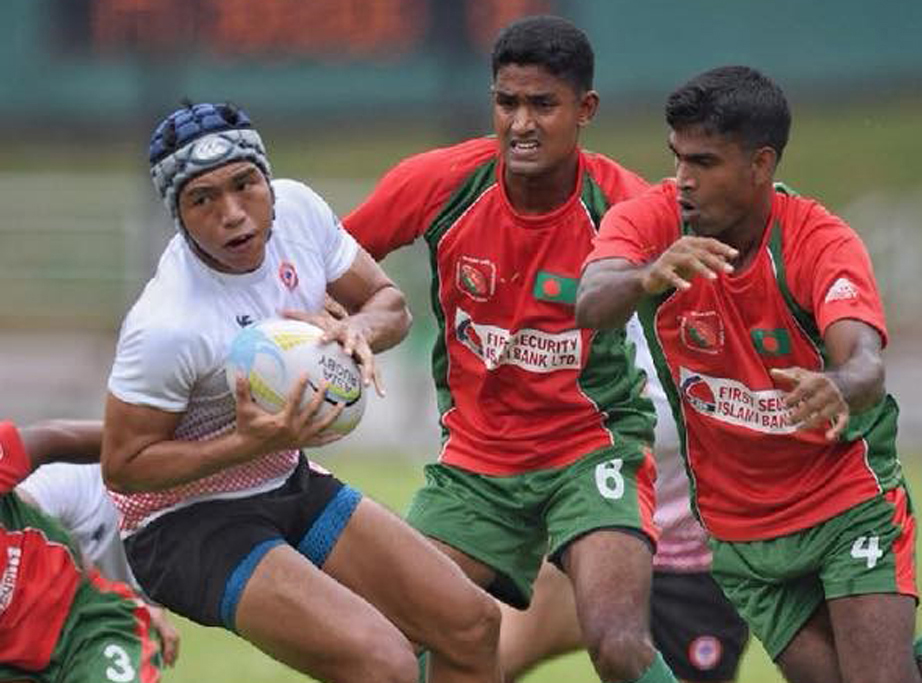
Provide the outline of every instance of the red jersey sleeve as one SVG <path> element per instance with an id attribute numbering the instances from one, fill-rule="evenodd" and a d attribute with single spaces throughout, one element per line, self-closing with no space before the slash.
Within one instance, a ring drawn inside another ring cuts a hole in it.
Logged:
<path id="1" fill-rule="evenodd" d="M 13 422 L 0 422 L 0 494 L 9 492 L 31 472 L 31 462 L 17 430 Z"/>
<path id="2" fill-rule="evenodd" d="M 680 233 L 680 224 L 674 183 L 667 181 L 654 186 L 636 198 L 615 204 L 604 216 L 598 235 L 594 238 L 594 248 L 584 263 L 611 258 L 625 259 L 636 265 L 644 264 L 655 259 L 677 239 Z"/>
<path id="3" fill-rule="evenodd" d="M 800 199 L 801 206 L 792 209 L 802 215 L 796 219 L 799 224 L 796 237 L 786 249 L 785 259 L 790 265 L 790 284 L 792 293 L 799 304 L 812 313 L 821 334 L 834 322 L 844 319 L 855 319 L 873 327 L 880 333 L 884 346 L 888 338 L 883 307 L 869 255 L 862 241 L 850 226 L 815 202 Z M 795 197 L 786 200 L 796 202 Z"/>
<path id="4" fill-rule="evenodd" d="M 410 243 L 423 234 L 444 204 L 477 164 L 487 160 L 496 153 L 496 141 L 491 138 L 481 138 L 447 148 L 441 148 L 407 158 L 387 172 L 367 199 L 343 219 L 344 228 L 377 260 L 381 260 L 393 250 Z"/>

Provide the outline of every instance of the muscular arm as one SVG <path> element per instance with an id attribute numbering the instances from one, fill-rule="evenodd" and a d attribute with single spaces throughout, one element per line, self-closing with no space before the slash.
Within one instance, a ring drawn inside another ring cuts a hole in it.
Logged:
<path id="1" fill-rule="evenodd" d="M 321 417 L 315 416 L 323 401 L 325 390 L 317 391 L 305 407 L 299 407 L 308 380 L 306 374 L 294 387 L 283 409 L 273 415 L 259 408 L 252 396 L 246 378 L 238 377 L 236 387 L 236 426 L 233 432 L 211 439 L 196 441 L 176 440 L 174 436 L 181 414 L 123 402 L 111 394 L 107 398 L 101 457 L 104 479 L 110 488 L 121 492 L 158 491 L 205 477 L 264 454 L 325 443 L 328 438 L 321 433 L 339 414 L 339 410 L 331 410 Z"/>
<path id="2" fill-rule="evenodd" d="M 623 259 L 604 259 L 587 264 L 581 278 L 577 294 L 575 313 L 577 327 L 581 328 L 604 329 L 623 327 L 633 313 L 642 297 L 646 294 L 642 282 L 642 270 Z"/>
<path id="3" fill-rule="evenodd" d="M 99 462 L 102 438 L 102 422 L 97 420 L 61 420 L 42 421 L 26 427 L 20 428 L 19 433 L 26 451 L 29 455 L 34 469 L 43 464 L 58 461 L 81 463 Z"/>
<path id="4" fill-rule="evenodd" d="M 828 327 L 824 336 L 832 367 L 828 373 L 838 388 L 852 413 L 858 413 L 873 406 L 883 397 L 885 390 L 885 370 L 881 352 L 881 337 L 873 327 L 856 320 L 844 319 L 835 322 Z"/>
<path id="5" fill-rule="evenodd" d="M 836 438 L 846 426 L 849 414 L 859 413 L 873 406 L 883 397 L 885 373 L 881 354 L 881 339 L 879 333 L 871 326 L 858 320 L 842 319 L 831 324 L 823 334 L 831 366 L 823 372 L 814 372 L 798 367 L 772 370 L 772 376 L 788 388 L 784 403 L 792 410 L 792 422 L 802 423 L 802 428 L 809 429 L 832 423 L 825 433 L 829 440 Z"/>
<path id="6" fill-rule="evenodd" d="M 713 238 L 682 236 L 651 263 L 641 266 L 634 266 L 625 259 L 613 258 L 595 261 L 587 265 L 582 276 L 577 296 L 576 319 L 578 327 L 602 329 L 621 327 L 626 323 L 643 296 L 654 296 L 673 288 L 682 290 L 689 289 L 695 277 L 715 278 L 721 273 L 730 273 L 734 271 L 729 261 L 737 256 L 737 250 Z"/>
<path id="7" fill-rule="evenodd" d="M 412 319 L 403 294 L 381 268 L 364 249 L 360 249 L 349 271 L 335 281 L 328 284 L 327 292 L 348 311 L 350 324 L 362 332 L 372 352 L 377 353 L 392 347 L 404 339 L 409 330 Z"/>

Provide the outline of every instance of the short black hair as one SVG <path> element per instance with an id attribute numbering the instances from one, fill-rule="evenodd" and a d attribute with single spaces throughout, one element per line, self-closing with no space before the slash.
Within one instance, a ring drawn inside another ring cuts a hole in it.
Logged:
<path id="1" fill-rule="evenodd" d="M 500 68 L 509 64 L 541 66 L 554 76 L 568 82 L 579 94 L 592 90 L 594 71 L 594 53 L 586 34 L 566 19 L 556 16 L 538 15 L 523 18 L 508 25 L 501 31 L 494 44 L 492 55 L 492 73 L 494 80 Z"/>
<path id="2" fill-rule="evenodd" d="M 772 80 L 755 69 L 744 66 L 724 66 L 699 74 L 674 91 L 668 98 L 665 110 L 666 120 L 671 129 L 678 130 L 701 125 L 707 133 L 733 136 L 743 145 L 752 150 L 767 146 L 773 148 L 780 159 L 789 137 L 791 118 L 789 106 L 781 88 Z"/>

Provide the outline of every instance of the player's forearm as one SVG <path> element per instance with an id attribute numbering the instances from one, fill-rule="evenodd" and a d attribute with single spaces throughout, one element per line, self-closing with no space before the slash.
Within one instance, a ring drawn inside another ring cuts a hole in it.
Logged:
<path id="1" fill-rule="evenodd" d="M 826 372 L 838 388 L 852 413 L 859 413 L 874 406 L 883 398 L 885 391 L 885 370 L 883 361 L 880 354 L 871 349 L 862 347 L 857 349 L 855 353 L 843 364 Z"/>
<path id="2" fill-rule="evenodd" d="M 605 267 L 600 261 L 588 265 L 581 278 L 577 294 L 575 315 L 577 326 L 581 328 L 598 329 L 609 329 L 623 327 L 636 309 L 638 303 L 645 294 L 642 284 L 640 269 L 613 269 Z"/>
<path id="3" fill-rule="evenodd" d="M 378 353 L 393 347 L 405 338 L 413 321 L 403 294 L 396 286 L 388 285 L 380 289 L 368 299 L 359 311 L 354 314 L 354 318 L 361 318 L 361 325 L 364 330 L 366 340 L 374 353 Z"/>
<path id="4" fill-rule="evenodd" d="M 115 449 L 106 449 L 103 453 L 103 473 L 108 488 L 124 493 L 162 490 L 197 480 L 250 460 L 260 454 L 257 444 L 235 432 L 217 438 L 200 441 L 165 440 L 151 444 L 132 454 L 124 454 Z"/>
<path id="5" fill-rule="evenodd" d="M 19 429 L 26 451 L 28 452 L 34 468 L 46 463 L 60 461 L 83 463 L 99 462 L 102 439 L 102 422 L 97 420 L 47 420 Z"/>

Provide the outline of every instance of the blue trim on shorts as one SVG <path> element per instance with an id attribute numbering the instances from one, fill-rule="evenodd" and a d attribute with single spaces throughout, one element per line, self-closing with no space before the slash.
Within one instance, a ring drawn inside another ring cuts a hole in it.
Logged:
<path id="1" fill-rule="evenodd" d="M 242 592 L 262 558 L 273 548 L 285 542 L 283 538 L 273 538 L 257 544 L 243 560 L 232 571 L 225 585 L 219 608 L 220 618 L 226 628 L 236 633 L 235 621 L 236 611 Z"/>
<path id="2" fill-rule="evenodd" d="M 323 565 L 355 510 L 362 497 L 361 493 L 345 484 L 327 505 L 297 546 L 297 550 L 319 568 Z"/>

